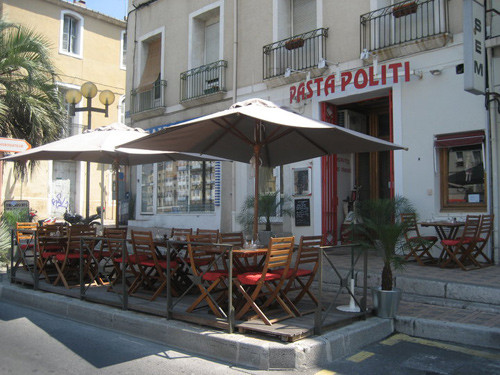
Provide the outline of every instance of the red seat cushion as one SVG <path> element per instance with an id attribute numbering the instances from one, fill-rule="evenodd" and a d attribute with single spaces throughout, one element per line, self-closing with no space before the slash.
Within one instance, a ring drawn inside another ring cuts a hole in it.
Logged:
<path id="1" fill-rule="evenodd" d="M 71 253 L 66 256 L 66 254 L 62 253 L 57 253 L 55 256 L 56 259 L 61 262 L 64 261 L 65 257 L 70 260 L 77 259 L 81 258 L 80 257 L 80 254 L 76 253 Z M 83 254 L 83 258 L 87 258 L 88 256 L 88 254 Z"/>
<path id="2" fill-rule="evenodd" d="M 203 280 L 212 281 L 214 281 L 222 277 L 226 277 L 228 276 L 227 272 L 221 271 L 214 271 L 212 272 L 207 272 L 202 276 Z"/>
<path id="3" fill-rule="evenodd" d="M 133 254 L 128 256 L 128 262 L 131 263 L 136 264 L 141 261 L 147 261 L 148 259 L 149 258 L 145 255 L 137 255 Z M 119 263 L 122 263 L 123 261 L 122 257 L 118 257 L 120 258 L 115 258 L 115 261 Z"/>
<path id="4" fill-rule="evenodd" d="M 142 265 L 148 267 L 154 267 L 155 265 L 154 261 L 150 259 L 146 260 L 144 260 L 139 263 Z M 167 261 L 165 260 L 159 260 L 158 262 L 159 266 L 163 269 L 166 269 L 167 267 Z M 175 261 L 171 261 L 170 264 L 170 268 L 173 269 L 177 268 L 177 262 Z"/>
<path id="5" fill-rule="evenodd" d="M 43 251 L 45 252 L 41 253 L 41 257 L 43 258 L 47 258 L 55 256 L 59 254 L 63 254 L 64 256 L 64 253 L 58 252 L 51 252 Z"/>
<path id="6" fill-rule="evenodd" d="M 238 280 L 243 284 L 250 285 L 256 285 L 261 278 L 262 277 L 262 273 L 258 272 L 248 272 L 241 274 L 237 275 Z M 280 275 L 276 273 L 266 273 L 265 276 L 265 281 L 267 281 L 276 280 L 281 278 L 281 275 Z"/>
<path id="7" fill-rule="evenodd" d="M 423 240 L 431 242 L 434 242 L 438 240 L 439 239 L 435 236 L 419 236 L 421 237 L 416 236 L 415 237 L 411 237 L 410 236 L 409 241 L 419 241 Z"/>
<path id="8" fill-rule="evenodd" d="M 30 243 L 31 244 L 20 244 L 18 245 L 20 249 L 24 251 L 25 250 L 29 248 L 30 248 L 30 249 L 34 247 L 34 244 Z"/>
<path id="9" fill-rule="evenodd" d="M 472 242 L 473 238 L 469 237 L 465 237 L 467 238 L 459 239 L 446 239 L 441 241 L 442 244 L 448 246 L 455 246 L 462 242 L 466 244 Z"/>

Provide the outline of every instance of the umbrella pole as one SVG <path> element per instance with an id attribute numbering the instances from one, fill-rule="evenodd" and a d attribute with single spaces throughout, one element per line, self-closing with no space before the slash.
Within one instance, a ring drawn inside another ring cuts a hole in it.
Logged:
<path id="1" fill-rule="evenodd" d="M 119 171 L 119 165 L 118 161 L 113 162 L 113 166 L 115 177 L 115 227 L 119 229 L 119 181 L 118 177 Z"/>
<path id="2" fill-rule="evenodd" d="M 254 201 L 254 207 L 253 230 L 253 240 L 257 242 L 258 234 L 258 223 L 259 215 L 258 217 L 259 193 L 259 171 L 260 149 L 260 145 L 254 145 L 255 172 Z"/>

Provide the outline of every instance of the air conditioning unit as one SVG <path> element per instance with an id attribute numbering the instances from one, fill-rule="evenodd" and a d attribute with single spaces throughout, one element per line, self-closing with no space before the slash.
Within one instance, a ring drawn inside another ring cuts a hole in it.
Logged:
<path id="1" fill-rule="evenodd" d="M 344 127 L 351 130 L 357 131 L 363 133 L 367 134 L 367 126 L 366 115 L 352 110 L 339 110 L 337 114 L 337 125 Z"/>

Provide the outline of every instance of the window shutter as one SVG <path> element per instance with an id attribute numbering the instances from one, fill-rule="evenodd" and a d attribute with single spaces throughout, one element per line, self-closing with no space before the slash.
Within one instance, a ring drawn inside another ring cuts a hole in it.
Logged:
<path id="1" fill-rule="evenodd" d="M 219 60 L 219 22 L 211 24 L 205 27 L 205 65 Z"/>
<path id="2" fill-rule="evenodd" d="M 148 46 L 148 54 L 146 62 L 139 86 L 139 89 L 145 91 L 149 90 L 153 88 L 153 83 L 157 80 L 160 75 L 161 71 L 161 38 L 151 42 Z"/>
<path id="3" fill-rule="evenodd" d="M 64 19 L 63 32 L 62 49 L 69 52 L 69 34 L 70 22 L 70 18 L 67 16 L 65 16 Z"/>
<path id="4" fill-rule="evenodd" d="M 292 7 L 293 11 L 292 16 L 292 34 L 296 35 L 300 34 L 316 29 L 316 0 L 292 0 Z"/>

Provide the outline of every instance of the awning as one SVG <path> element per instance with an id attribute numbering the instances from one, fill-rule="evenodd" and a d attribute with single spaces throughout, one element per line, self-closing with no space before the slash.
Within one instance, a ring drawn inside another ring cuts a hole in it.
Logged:
<path id="1" fill-rule="evenodd" d="M 156 39 L 158 40 L 153 41 L 148 44 L 148 54 L 146 62 L 138 89 L 138 91 L 144 91 L 151 90 L 155 81 L 157 80 L 160 75 L 161 69 L 161 39 Z"/>
<path id="2" fill-rule="evenodd" d="M 444 148 L 464 146 L 478 145 L 483 143 L 485 138 L 484 130 L 478 130 L 476 131 L 456 133 L 441 135 L 436 136 L 435 141 L 435 148 Z"/>

